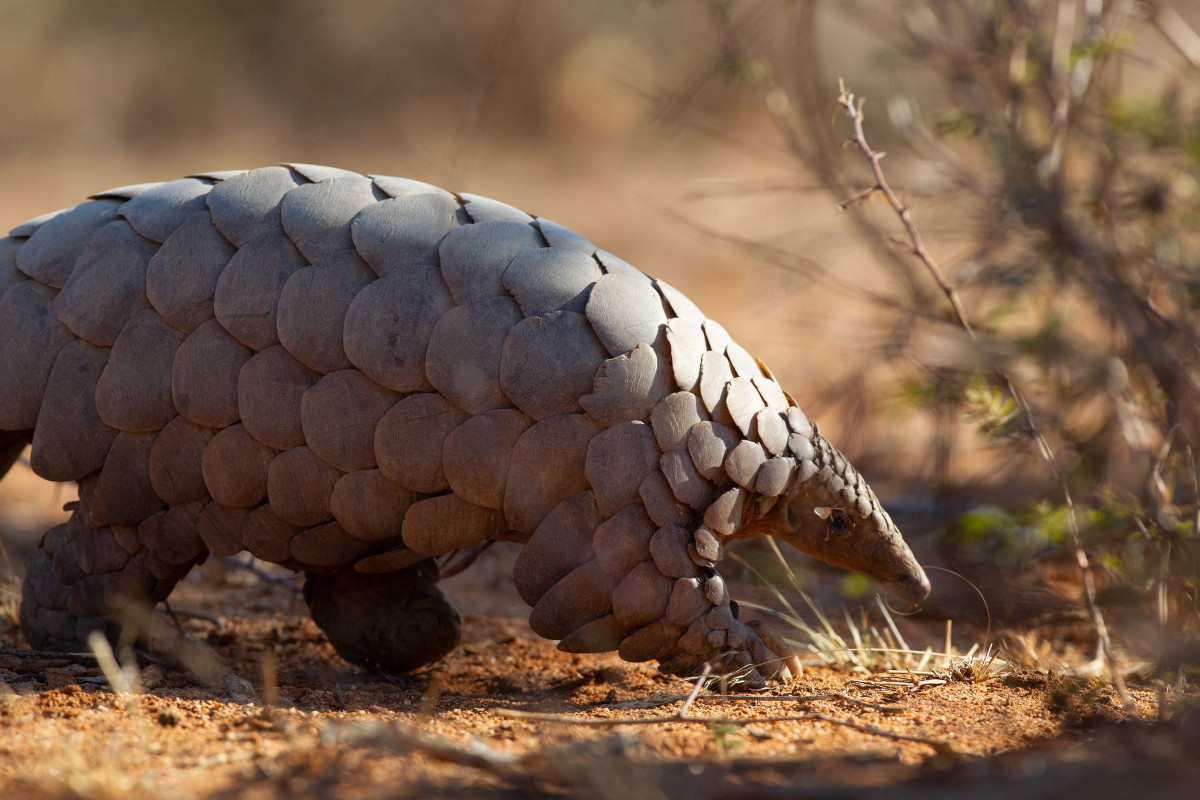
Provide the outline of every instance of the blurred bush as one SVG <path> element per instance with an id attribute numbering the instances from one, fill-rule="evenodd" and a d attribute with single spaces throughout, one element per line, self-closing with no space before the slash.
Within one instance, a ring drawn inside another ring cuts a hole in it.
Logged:
<path id="1" fill-rule="evenodd" d="M 1121 603 L 1150 613 L 1137 618 L 1144 630 L 1173 625 L 1200 630 L 1197 451 L 1200 447 L 1200 90 L 1200 4 L 1078 1 L 987 1 L 809 2 L 716 2 L 709 6 L 724 48 L 725 72 L 757 92 L 802 173 L 845 204 L 860 234 L 890 275 L 887 285 L 855 286 L 887 331 L 870 357 L 902 366 L 890 394 L 932 421 L 934 484 L 943 497 L 964 489 L 955 467 L 979 452 L 1003 450 L 1012 477 L 1040 474 L 1046 478 L 1016 511 L 978 508 L 949 525 L 941 550 L 974 553 L 977 568 L 1021 567 L 1064 547 L 1068 513 L 1055 471 L 1078 502 L 1083 537 Z M 967 336 L 893 214 L 869 190 L 876 182 L 856 148 L 841 147 L 849 123 L 836 121 L 837 85 L 826 50 L 842 50 L 857 93 L 871 98 L 865 107 L 868 139 L 889 154 L 883 169 L 913 206 L 916 224 L 940 249 L 975 335 Z M 864 393 L 862 378 L 856 375 L 829 393 L 842 398 Z M 1153 649 L 1165 654 L 1167 638 L 1148 637 Z M 1038 431 L 1052 453 L 1039 452 Z"/>
<path id="2" fill-rule="evenodd" d="M 325 150 L 340 143 L 426 152 L 431 148 L 426 136 L 466 148 L 470 137 L 550 139 L 620 135 L 641 121 L 635 97 L 640 85 L 685 69 L 698 57 L 678 34 L 703 18 L 648 6 L 590 0 L 566 4 L 545 0 L 395 0 L 179 0 L 167 3 L 150 0 L 5 0 L 0 6 L 0 148 L 9 158 L 32 157 L 69 145 L 88 151 L 157 151 L 221 139 L 274 139 L 297 151 Z"/>

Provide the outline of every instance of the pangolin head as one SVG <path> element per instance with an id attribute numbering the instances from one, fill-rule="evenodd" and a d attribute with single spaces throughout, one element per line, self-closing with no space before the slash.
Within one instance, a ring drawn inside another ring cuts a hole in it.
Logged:
<path id="1" fill-rule="evenodd" d="M 786 493 L 753 528 L 776 536 L 802 551 L 830 564 L 862 573 L 884 587 L 888 593 L 914 608 L 929 595 L 930 583 L 896 526 L 865 481 L 843 455 L 826 441 L 814 424 L 810 436 L 793 434 L 788 444 L 798 466 Z"/>

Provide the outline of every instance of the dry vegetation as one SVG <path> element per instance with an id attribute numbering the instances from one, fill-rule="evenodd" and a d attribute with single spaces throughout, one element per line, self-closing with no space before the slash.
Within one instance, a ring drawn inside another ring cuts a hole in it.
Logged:
<path id="1" fill-rule="evenodd" d="M 934 594 L 917 618 L 894 617 L 860 582 L 751 541 L 736 553 L 735 594 L 796 642 L 811 668 L 802 678 L 753 697 L 731 697 L 610 658 L 567 656 L 532 635 L 507 577 L 513 552 L 499 547 L 448 586 L 468 619 L 464 647 L 426 673 L 396 680 L 343 664 L 308 617 L 292 576 L 209 562 L 179 588 L 163 624 L 218 660 L 213 682 L 147 655 L 51 657 L 23 650 L 15 619 L 22 558 L 68 497 L 18 467 L 0 489 L 0 789 L 22 797 L 379 797 L 400 795 L 661 797 L 1189 795 L 1199 783 L 1200 717 L 1193 688 L 1200 651 L 1197 441 L 1200 419 L 1195 316 L 1200 220 L 1200 4 L 1080 0 L 571 3 L 543 2 L 204 4 L 19 0 L 0 8 L 0 218 L 15 223 L 109 185 L 292 159 L 405 175 L 500 198 L 554 218 L 683 289 L 768 364 L 883 493 L 921 560 L 967 576 L 933 572 Z M 838 76 L 868 104 L 838 93 Z"/>

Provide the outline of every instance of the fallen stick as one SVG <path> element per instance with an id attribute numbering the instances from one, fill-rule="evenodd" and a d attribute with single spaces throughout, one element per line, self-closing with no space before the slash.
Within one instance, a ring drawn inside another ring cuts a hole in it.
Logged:
<path id="1" fill-rule="evenodd" d="M 957 755 L 957 751 L 947 743 L 925 737 L 895 733 L 872 726 L 844 720 L 818 712 L 809 712 L 793 715 L 749 718 L 713 716 L 691 716 L 676 714 L 641 717 L 625 717 L 607 718 L 583 717 L 537 712 L 526 712 L 515 709 L 493 708 L 490 713 L 507 718 L 595 727 L 609 727 L 627 725 L 648 725 L 678 723 L 696 723 L 708 725 L 729 725 L 741 727 L 749 725 L 807 721 L 820 721 L 892 740 L 910 742 L 929 746 L 940 754 Z"/>

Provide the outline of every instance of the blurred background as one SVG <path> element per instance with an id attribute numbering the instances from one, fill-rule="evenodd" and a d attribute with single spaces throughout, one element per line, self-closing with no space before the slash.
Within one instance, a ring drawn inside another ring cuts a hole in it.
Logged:
<path id="1" fill-rule="evenodd" d="M 1067 535 L 1077 526 L 1122 606 L 1195 626 L 1195 471 L 1191 450 L 1198 412 L 1192 306 L 1200 294 L 1196 237 L 1200 2 L 940 2 L 936 0 L 574 0 L 404 0 L 180 0 L 0 0 L 0 219 L 6 227 L 113 186 L 292 160 L 409 177 L 498 199 L 561 223 L 685 292 L 763 361 L 890 502 L 922 558 L 964 571 L 986 591 L 996 620 L 1079 619 L 1080 595 Z M 839 77 L 865 103 L 865 130 L 935 260 L 956 285 L 976 337 L 965 334 L 885 200 L 859 151 L 843 145 L 852 128 L 839 103 Z M 0 510 L 17 540 L 53 524 L 67 495 L 18 468 L 0 487 Z M 935 576 L 934 617 L 975 604 L 970 590 Z M 838 598 L 856 590 L 843 581 L 829 591 Z M 1079 517 L 1072 516 L 1062 487 L 1072 490 Z"/>

